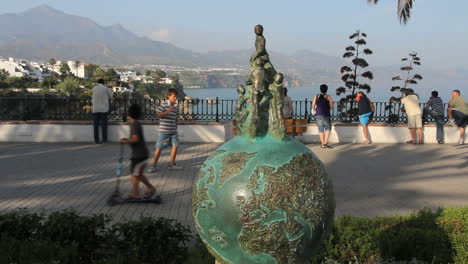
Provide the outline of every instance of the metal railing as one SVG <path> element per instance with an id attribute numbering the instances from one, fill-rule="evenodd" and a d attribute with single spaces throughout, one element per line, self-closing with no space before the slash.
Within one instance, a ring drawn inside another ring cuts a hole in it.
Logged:
<path id="1" fill-rule="evenodd" d="M 90 99 L 74 98 L 42 97 L 0 97 L 0 120 L 92 120 L 92 108 Z M 217 99 L 188 99 L 179 101 L 179 120 L 204 121 L 211 121 L 222 122 L 234 119 L 237 100 Z M 110 101 L 109 120 L 118 121 L 126 121 L 128 107 L 135 103 L 141 105 L 143 114 L 141 120 L 152 121 L 157 120 L 156 114 L 157 108 L 163 100 L 159 99 L 140 99 L 116 98 Z M 375 110 L 373 118 L 373 122 L 380 123 L 403 123 L 407 121 L 406 115 L 402 110 L 402 103 L 378 102 L 374 102 Z M 307 119 L 311 122 L 315 122 L 315 116 L 310 115 L 310 111 L 312 102 L 306 99 L 293 101 L 293 117 L 296 119 Z M 349 105 L 340 110 L 337 105 L 331 111 L 331 117 L 333 122 L 358 122 L 357 118 L 350 119 L 346 115 Z M 429 118 L 428 122 L 435 122 Z M 420 104 L 422 108 L 424 104 Z"/>

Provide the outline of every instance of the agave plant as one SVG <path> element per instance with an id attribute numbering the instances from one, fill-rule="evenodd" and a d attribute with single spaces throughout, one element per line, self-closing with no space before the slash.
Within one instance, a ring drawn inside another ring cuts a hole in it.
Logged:
<path id="1" fill-rule="evenodd" d="M 417 54 L 417 52 L 411 52 L 408 57 L 402 58 L 401 61 L 406 64 L 399 69 L 404 73 L 400 76 L 396 76 L 392 77 L 392 81 L 400 82 L 403 84 L 391 87 L 391 92 L 400 92 L 400 97 L 391 96 L 389 105 L 386 106 L 386 110 L 389 110 L 389 121 L 395 123 L 395 118 L 398 119 L 396 114 L 392 113 L 392 103 L 400 103 L 401 99 L 410 89 L 413 90 L 414 86 L 418 84 L 418 82 L 424 78 L 419 74 L 413 74 L 414 68 L 416 66 L 420 66 L 421 64 L 420 59 Z"/>
<path id="2" fill-rule="evenodd" d="M 365 55 L 369 55 L 373 54 L 372 50 L 363 47 L 367 44 L 365 40 L 367 36 L 364 32 L 357 31 L 348 38 L 354 41 L 354 45 L 349 46 L 345 48 L 345 53 L 343 54 L 343 58 L 351 60 L 351 65 L 341 67 L 340 71 L 342 75 L 341 78 L 345 85 L 336 89 L 336 94 L 339 96 L 344 95 L 340 100 L 338 104 L 338 110 L 343 113 L 339 116 L 348 121 L 352 121 L 357 115 L 357 109 L 353 100 L 356 93 L 360 90 L 369 93 L 371 89 L 370 85 L 361 81 L 364 79 L 373 80 L 373 74 L 371 71 L 365 70 L 369 65 L 363 57 Z M 346 112 L 342 111 L 346 108 Z M 347 91 L 350 93 L 346 95 Z"/>
<path id="3" fill-rule="evenodd" d="M 409 19 L 411 15 L 411 11 L 413 6 L 413 2 L 416 0 L 397 0 L 398 4 L 397 12 L 400 22 L 401 23 L 406 24 Z M 379 0 L 368 0 L 368 3 L 378 4 Z"/>

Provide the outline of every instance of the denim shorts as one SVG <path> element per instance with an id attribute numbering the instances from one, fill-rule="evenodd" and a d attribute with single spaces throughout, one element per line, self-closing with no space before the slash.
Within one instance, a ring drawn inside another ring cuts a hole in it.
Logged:
<path id="1" fill-rule="evenodd" d="M 156 148 L 163 149 L 167 147 L 168 145 L 168 141 L 171 140 L 172 146 L 176 146 L 175 147 L 179 146 L 178 134 L 159 134 L 158 140 L 157 140 L 156 144 Z"/>
<path id="2" fill-rule="evenodd" d="M 316 119 L 318 127 L 320 133 L 322 133 L 325 131 L 330 131 L 331 129 L 331 120 L 330 116 L 316 116 Z"/>

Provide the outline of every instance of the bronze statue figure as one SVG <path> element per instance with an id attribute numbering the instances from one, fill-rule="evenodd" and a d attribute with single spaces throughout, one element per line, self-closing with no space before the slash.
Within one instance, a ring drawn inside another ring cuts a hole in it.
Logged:
<path id="1" fill-rule="evenodd" d="M 281 73 L 277 73 L 270 61 L 270 59 L 265 47 L 266 41 L 263 35 L 263 28 L 260 24 L 255 27 L 256 40 L 255 43 L 256 50 L 252 55 L 250 61 L 250 73 L 245 87 L 241 85 L 238 88 L 239 97 L 236 109 L 237 126 L 239 135 L 251 138 L 262 137 L 269 135 L 276 139 L 281 140 L 285 137 L 284 132 L 285 132 L 282 112 L 283 96 L 283 86 L 282 88 L 283 76 Z M 251 102 L 246 106 L 247 101 Z"/>
<path id="2" fill-rule="evenodd" d="M 283 78 L 283 73 L 277 73 L 274 77 L 274 82 L 269 85 L 269 90 L 272 96 L 269 105 L 269 115 L 268 130 L 268 134 L 274 138 L 281 140 L 285 137 L 285 130 L 283 114 L 282 110 L 283 106 L 283 84 L 282 86 Z"/>

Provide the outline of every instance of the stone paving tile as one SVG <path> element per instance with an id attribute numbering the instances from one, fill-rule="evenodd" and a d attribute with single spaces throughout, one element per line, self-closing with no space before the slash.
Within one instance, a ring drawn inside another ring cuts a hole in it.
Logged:
<path id="1" fill-rule="evenodd" d="M 71 143 L 0 143 L 0 166 L 2 173 L 0 180 L 0 214 L 20 208 L 26 208 L 33 212 L 62 210 L 68 208 L 72 208 L 83 214 L 89 215 L 102 213 L 111 215 L 116 222 L 123 219 L 136 220 L 144 216 L 173 218 L 193 228 L 194 224 L 191 214 L 191 195 L 193 181 L 204 161 L 220 144 L 204 144 L 186 143 L 181 145 L 177 163 L 185 168 L 181 171 L 168 171 L 169 150 L 164 150 L 159 163 L 159 171 L 146 175 L 163 198 L 163 204 L 124 204 L 111 207 L 105 204 L 115 187 L 115 172 L 118 156 L 119 144 L 100 145 Z M 383 216 L 399 214 L 406 214 L 424 207 L 435 208 L 439 206 L 468 206 L 468 146 L 444 145 L 421 145 L 387 144 L 369 145 L 347 144 L 337 145 L 332 149 L 322 149 L 315 145 L 308 145 L 324 163 L 330 177 L 334 183 L 336 202 L 336 215 L 349 214 L 359 216 Z M 121 182 L 121 192 L 126 195 L 130 190 L 130 179 L 124 175 Z M 125 151 L 124 174 L 128 173 L 128 160 L 129 150 L 128 145 Z"/>

